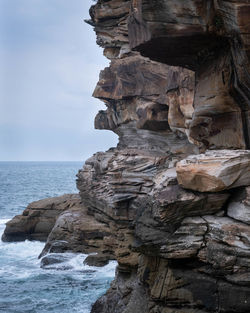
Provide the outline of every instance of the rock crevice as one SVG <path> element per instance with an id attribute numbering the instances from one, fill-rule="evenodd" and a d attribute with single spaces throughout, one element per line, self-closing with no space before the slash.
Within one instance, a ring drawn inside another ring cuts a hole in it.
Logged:
<path id="1" fill-rule="evenodd" d="M 106 103 L 107 110 L 99 112 L 95 121 L 95 128 L 112 130 L 120 136 L 117 148 L 104 154 L 96 154 L 78 174 L 78 188 L 82 199 L 91 209 L 96 218 L 112 221 L 116 226 L 116 244 L 124 246 L 124 235 L 129 228 L 130 234 L 125 259 L 117 253 L 118 267 L 116 278 L 111 288 L 93 307 L 92 312 L 160 312 L 248 312 L 250 308 L 249 261 L 248 187 L 250 183 L 249 168 L 249 101 L 249 55 L 248 39 L 249 29 L 246 16 L 250 17 L 250 3 L 237 1 L 182 1 L 176 2 L 165 0 L 157 1 L 137 0 L 130 1 L 129 10 L 124 11 L 123 19 L 126 23 L 127 38 L 118 42 L 111 35 L 106 42 L 101 42 L 105 55 L 111 59 L 111 64 L 102 73 L 93 95 Z M 113 6 L 119 2 L 121 7 L 129 1 L 99 1 L 91 10 L 98 44 L 104 31 L 109 32 L 99 14 L 101 9 Z M 118 32 L 120 26 L 118 21 L 112 27 Z M 225 298 L 230 293 L 230 299 Z"/>
<path id="2" fill-rule="evenodd" d="M 118 263 L 115 279 L 110 288 L 92 307 L 92 313 L 201 313 L 209 312 L 240 313 L 250 312 L 250 203 L 249 199 L 250 173 L 249 118 L 250 92 L 249 71 L 250 1 L 223 0 L 217 1 L 193 0 L 181 1 L 157 0 L 99 0 L 91 7 L 89 24 L 93 26 L 97 36 L 97 42 L 104 50 L 104 54 L 110 61 L 110 65 L 102 71 L 93 95 L 104 102 L 108 109 L 99 112 L 95 119 L 95 128 L 108 129 L 119 135 L 118 146 L 105 152 L 99 152 L 88 159 L 77 175 L 77 186 L 79 190 L 79 206 L 65 209 L 53 222 L 43 254 L 59 251 L 74 251 L 98 254 L 89 258 L 89 264 L 105 264 L 110 259 L 116 259 Z M 4 237 L 8 237 L 14 224 L 14 220 L 7 225 Z M 19 218 L 22 229 L 24 217 Z"/>

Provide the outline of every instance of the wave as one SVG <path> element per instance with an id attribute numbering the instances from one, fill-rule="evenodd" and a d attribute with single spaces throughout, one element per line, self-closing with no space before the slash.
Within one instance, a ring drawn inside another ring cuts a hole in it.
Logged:
<path id="1" fill-rule="evenodd" d="M 23 242 L 0 242 L 0 312 L 7 313 L 33 312 L 42 313 L 89 313 L 92 303 L 108 289 L 115 274 L 116 262 L 112 261 L 103 268 L 92 267 L 82 264 L 87 256 L 83 254 L 66 253 L 62 255 L 53 254 L 53 258 L 63 258 L 63 262 L 55 264 L 49 268 L 45 269 L 41 268 L 38 257 L 44 246 L 42 242 L 27 240 Z M 69 164 L 53 163 L 32 163 L 4 164 L 0 162 L 2 182 L 0 189 L 0 238 L 5 228 L 5 224 L 14 216 L 21 213 L 30 202 L 47 197 L 57 196 L 66 193 L 72 193 L 77 192 L 75 184 L 75 175 L 82 164 L 76 163 Z"/>
<path id="2" fill-rule="evenodd" d="M 0 225 L 4 225 L 11 219 L 0 219 Z"/>
<path id="3" fill-rule="evenodd" d="M 92 303 L 107 290 L 115 274 L 116 261 L 110 261 L 105 267 L 93 267 L 83 264 L 87 255 L 78 253 L 55 253 L 46 255 L 61 260 L 60 263 L 52 264 L 46 267 L 46 269 L 40 267 L 40 261 L 38 257 L 44 246 L 44 242 L 26 240 L 22 242 L 0 242 L 0 262 L 1 266 L 0 271 L 0 288 L 1 292 L 0 297 L 0 312 L 16 313 L 23 312 L 34 312 L 45 313 L 49 311 L 53 313 L 89 313 Z M 0 236 L 4 229 L 8 219 L 0 219 Z"/>

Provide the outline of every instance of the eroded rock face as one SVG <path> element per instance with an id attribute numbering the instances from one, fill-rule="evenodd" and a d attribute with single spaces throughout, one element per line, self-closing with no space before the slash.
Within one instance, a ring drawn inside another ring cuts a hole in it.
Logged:
<path id="1" fill-rule="evenodd" d="M 175 67 L 171 67 L 152 61 L 137 54 L 132 54 L 122 59 L 117 59 L 112 61 L 110 66 L 101 72 L 99 81 L 94 92 L 93 96 L 105 101 L 108 111 L 102 111 L 97 115 L 95 123 L 96 128 L 115 130 L 121 125 L 132 121 L 136 121 L 136 127 L 140 129 L 145 129 L 153 131 L 166 131 L 170 129 L 188 132 L 188 125 L 192 119 L 194 91 L 194 73 L 186 69 Z"/>
<path id="2" fill-rule="evenodd" d="M 250 281 L 249 166 L 249 102 L 249 1 L 211 1 L 199 0 L 177 1 L 161 0 L 157 1 L 141 0 L 99 0 L 90 10 L 91 19 L 87 22 L 94 26 L 97 36 L 97 43 L 104 48 L 104 55 L 111 60 L 110 66 L 102 71 L 93 95 L 106 103 L 107 110 L 99 112 L 95 120 L 95 128 L 113 130 L 119 137 L 119 145 L 106 152 L 99 152 L 87 160 L 84 166 L 78 173 L 77 184 L 81 199 L 81 207 L 66 209 L 58 218 L 48 238 L 43 254 L 49 252 L 77 251 L 98 254 L 89 256 L 89 262 L 96 265 L 114 257 L 118 262 L 116 276 L 109 290 L 92 307 L 92 313 L 205 313 L 209 312 L 246 313 L 250 311 Z"/>
<path id="3" fill-rule="evenodd" d="M 48 253 L 61 253 L 67 251 L 85 253 L 85 254 L 102 251 L 106 255 L 108 259 L 114 259 L 114 247 L 111 247 L 109 243 L 112 239 L 112 233 L 110 228 L 105 224 L 97 221 L 93 216 L 89 214 L 85 206 L 81 204 L 81 205 L 72 207 L 64 211 L 57 219 L 48 237 L 44 248 L 40 256 L 41 257 Z"/>
<path id="4" fill-rule="evenodd" d="M 151 1 L 145 0 L 117 1 L 100 1 L 91 8 L 92 23 L 97 34 L 97 41 L 104 49 L 104 54 L 113 61 L 102 73 L 93 95 L 107 104 L 107 110 L 99 112 L 95 121 L 95 128 L 112 130 L 119 135 L 118 147 L 105 153 L 98 153 L 88 160 L 78 175 L 77 183 L 81 197 L 97 219 L 112 224 L 116 231 L 116 245 L 126 247 L 117 259 L 119 264 L 115 280 L 108 292 L 93 305 L 92 313 L 110 312 L 114 313 L 147 312 L 151 313 L 222 312 L 246 312 L 250 311 L 249 257 L 248 187 L 239 187 L 249 185 L 249 151 L 242 151 L 249 147 L 249 57 L 248 40 L 249 28 L 245 17 L 250 15 L 248 1 Z M 125 35 L 119 42 L 121 27 L 116 8 L 112 19 L 112 7 L 119 7 L 123 12 L 121 25 L 128 24 L 123 29 Z M 180 161 L 193 154 L 197 162 Z M 200 153 L 206 150 L 205 157 L 199 162 Z M 191 167 L 184 173 L 184 163 Z M 129 236 L 121 236 L 129 229 Z M 112 21 L 113 29 L 106 27 Z M 201 172 L 192 169 L 200 166 Z M 102 10 L 110 13 L 101 15 Z M 106 40 L 101 41 L 104 32 Z M 226 293 L 230 295 L 230 299 L 225 298 Z"/>
<path id="5" fill-rule="evenodd" d="M 107 1 L 97 1 L 97 4 L 90 8 L 90 13 L 91 19 L 86 22 L 94 26 L 94 29 L 97 34 L 97 44 L 104 48 L 104 55 L 111 59 L 121 56 L 129 50 L 128 34 L 127 25 L 127 20 L 130 9 L 130 0 L 117 0 Z"/>
<path id="6" fill-rule="evenodd" d="M 221 191 L 226 189 L 230 189 L 242 186 L 247 186 L 250 182 L 250 150 L 217 150 L 215 151 L 208 151 L 204 154 L 191 156 L 181 161 L 177 164 L 177 178 L 180 185 L 185 188 L 205 192 Z"/>
<path id="7" fill-rule="evenodd" d="M 178 186 L 175 171 L 169 159 L 151 152 L 129 149 L 99 153 L 85 162 L 83 170 L 79 171 L 77 185 L 84 203 L 93 213 L 98 220 L 109 224 L 111 228 L 115 229 L 116 245 L 120 248 L 115 250 L 116 256 L 120 266 L 137 266 L 136 252 L 146 251 L 150 254 L 155 254 L 154 249 L 159 250 L 160 255 L 168 257 L 182 254 L 184 258 L 196 253 L 199 246 L 203 243 L 202 232 L 199 228 L 202 221 L 199 217 L 198 222 L 190 220 L 190 225 L 185 224 L 185 217 L 219 212 L 229 196 L 227 193 L 213 194 L 196 194 L 191 191 L 186 191 Z M 197 239 L 195 233 L 189 238 L 188 233 L 191 229 L 195 230 L 197 225 Z M 180 251 L 174 245 L 181 240 Z M 204 233 L 207 228 L 202 226 Z M 187 226 L 180 226 L 182 222 Z M 196 241 L 193 246 L 192 241 Z"/>
<path id="8" fill-rule="evenodd" d="M 6 224 L 6 227 L 2 239 L 4 241 L 22 241 L 26 239 L 35 240 L 46 241 L 48 236 L 52 229 L 55 223 L 58 216 L 64 211 L 70 208 L 75 207 L 79 207 L 81 202 L 79 195 L 75 194 L 68 194 L 58 197 L 49 198 L 33 202 L 25 209 L 22 215 L 18 215 Z"/>
<path id="9" fill-rule="evenodd" d="M 249 122 L 250 95 L 249 88 L 250 83 L 249 78 L 250 65 L 249 60 L 249 27 L 250 5 L 248 1 L 230 1 L 226 0 L 216 1 L 191 0 L 174 2 L 167 0 L 152 1 L 146 0 L 132 0 L 131 5 L 131 11 L 128 21 L 128 30 L 130 46 L 150 58 L 170 65 L 187 67 L 196 71 L 196 82 L 194 106 L 194 112 L 190 126 L 190 136 L 200 147 L 209 148 L 249 148 L 250 129 Z"/>

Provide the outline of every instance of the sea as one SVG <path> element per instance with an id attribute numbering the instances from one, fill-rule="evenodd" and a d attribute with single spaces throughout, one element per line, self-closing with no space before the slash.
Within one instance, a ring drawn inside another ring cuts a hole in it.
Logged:
<path id="1" fill-rule="evenodd" d="M 45 313 L 49 312 L 56 313 L 89 313 L 91 309 L 91 304 L 108 289 L 115 274 L 116 262 L 112 261 L 106 266 L 101 268 L 88 266 L 83 264 L 86 254 L 63 253 L 64 262 L 45 269 L 40 268 L 40 261 L 38 257 L 43 248 L 44 243 L 37 241 L 27 241 L 12 243 L 0 242 L 0 313 Z M 84 162 L 0 162 L 0 239 L 5 227 L 5 223 L 16 215 L 21 213 L 30 202 L 67 193 L 76 193 L 75 177 Z"/>

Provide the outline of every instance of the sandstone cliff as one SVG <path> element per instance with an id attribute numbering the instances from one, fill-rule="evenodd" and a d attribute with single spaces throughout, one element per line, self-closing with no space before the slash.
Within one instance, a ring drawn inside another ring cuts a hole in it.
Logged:
<path id="1" fill-rule="evenodd" d="M 95 128 L 113 130 L 119 137 L 119 145 L 104 153 L 100 152 L 89 158 L 78 174 L 77 185 L 81 198 L 79 207 L 62 212 L 50 234 L 43 253 L 68 250 L 84 252 L 98 252 L 101 260 L 116 259 L 118 263 L 116 277 L 107 293 L 93 305 L 91 313 L 161 313 L 250 312 L 250 121 L 249 117 L 250 97 L 250 43 L 250 2 L 231 0 L 100 0 L 90 8 L 91 19 L 87 21 L 94 29 L 97 35 L 97 44 L 104 48 L 104 55 L 110 59 L 110 66 L 102 71 L 93 95 L 105 103 L 108 110 L 99 112 L 95 120 Z M 11 223 L 6 227 L 5 236 L 10 232 Z"/>
<path id="2" fill-rule="evenodd" d="M 82 200 L 98 220 L 106 222 L 114 227 L 115 254 L 119 264 L 116 278 L 109 291 L 93 305 L 92 313 L 107 312 L 117 313 L 142 312 L 158 313 L 179 312 L 250 312 L 250 249 L 249 202 L 250 168 L 249 116 L 250 96 L 249 66 L 250 1 L 216 1 L 190 0 L 186 1 L 150 0 L 99 0 L 90 10 L 91 19 L 89 23 L 94 26 L 98 44 L 104 48 L 104 55 L 111 60 L 110 66 L 101 72 L 99 81 L 93 95 L 105 103 L 108 110 L 99 112 L 95 121 L 95 128 L 112 130 L 119 135 L 118 147 L 105 153 L 98 153 L 89 159 L 78 175 L 77 184 Z"/>

